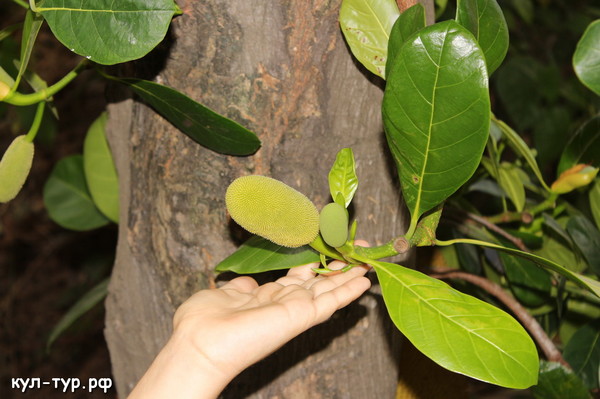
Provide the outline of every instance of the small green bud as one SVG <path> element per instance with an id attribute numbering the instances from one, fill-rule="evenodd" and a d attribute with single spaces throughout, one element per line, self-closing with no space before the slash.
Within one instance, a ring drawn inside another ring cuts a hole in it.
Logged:
<path id="1" fill-rule="evenodd" d="M 15 138 L 8 148 L 0 161 L 0 202 L 4 203 L 13 199 L 20 191 L 30 171 L 34 153 L 34 144 L 25 140 L 25 136 L 22 135 Z"/>
<path id="2" fill-rule="evenodd" d="M 341 205 L 335 202 L 327 204 L 321 211 L 319 221 L 320 231 L 324 241 L 329 245 L 333 247 L 340 247 L 345 244 L 348 238 L 348 211 Z"/>
<path id="3" fill-rule="evenodd" d="M 226 206 L 232 218 L 242 227 L 252 233 L 263 237 L 279 245 L 287 247 L 298 247 L 311 243 L 318 234 L 319 224 L 319 215 L 315 206 L 306 196 L 283 183 L 279 181 L 265 176 L 252 175 L 238 178 L 228 187 L 226 194 Z"/>
<path id="4" fill-rule="evenodd" d="M 3 101 L 6 97 L 10 91 L 10 87 L 5 83 L 1 81 L 0 82 L 0 101 Z"/>

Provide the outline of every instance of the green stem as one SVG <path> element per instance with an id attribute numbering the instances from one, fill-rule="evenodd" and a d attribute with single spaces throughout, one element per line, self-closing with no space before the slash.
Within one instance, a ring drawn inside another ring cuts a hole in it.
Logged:
<path id="1" fill-rule="evenodd" d="M 394 243 L 397 239 L 394 239 L 383 245 L 374 247 L 365 247 L 355 246 L 354 249 L 355 254 L 359 254 L 360 258 L 375 259 L 379 259 L 394 256 L 400 254 L 394 247 Z"/>
<path id="2" fill-rule="evenodd" d="M 88 64 L 87 60 L 84 59 L 71 71 L 55 84 L 39 91 L 29 94 L 24 94 L 17 92 L 11 93 L 4 98 L 3 101 L 10 104 L 20 106 L 26 106 L 35 104 L 46 100 L 60 91 L 79 75 L 79 74 Z"/>
<path id="3" fill-rule="evenodd" d="M 29 6 L 27 2 L 22 0 L 11 0 L 15 3 L 24 8 L 29 9 Z"/>
<path id="4" fill-rule="evenodd" d="M 463 238 L 456 238 L 458 239 L 446 240 L 440 240 L 436 239 L 435 241 L 436 245 L 441 246 L 449 246 L 462 243 L 462 244 L 466 244 L 481 245 L 489 247 L 500 247 L 498 245 L 480 240 Z"/>
<path id="5" fill-rule="evenodd" d="M 46 104 L 45 102 L 39 102 L 36 111 L 33 122 L 25 138 L 25 140 L 29 142 L 33 142 L 39 130 L 43 117 Z"/>
<path id="6" fill-rule="evenodd" d="M 35 2 L 35 0 L 27 0 L 29 1 L 29 5 L 28 8 L 29 8 L 34 12 L 38 12 Z M 21 1 L 19 0 L 12 0 L 15 1 Z"/>
<path id="7" fill-rule="evenodd" d="M 490 216 L 485 218 L 488 222 L 495 224 L 507 223 L 521 221 L 519 222 L 524 222 L 524 216 L 528 216 L 534 217 L 538 214 L 547 210 L 555 207 L 555 203 L 557 198 L 558 198 L 558 194 L 554 193 L 550 193 L 550 194 L 545 200 L 533 207 L 522 212 L 504 212 L 500 214 L 494 216 Z"/>

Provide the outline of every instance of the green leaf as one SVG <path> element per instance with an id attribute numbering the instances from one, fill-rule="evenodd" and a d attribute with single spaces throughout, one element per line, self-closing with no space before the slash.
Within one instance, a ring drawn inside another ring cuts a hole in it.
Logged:
<path id="1" fill-rule="evenodd" d="M 17 24 L 10 25 L 0 30 L 0 41 L 1 41 L 11 36 L 16 30 L 20 28 L 22 24 L 20 23 L 15 23 Z"/>
<path id="2" fill-rule="evenodd" d="M 487 75 L 483 53 L 471 33 L 453 21 L 446 21 L 422 29 L 403 45 L 388 76 L 383 102 L 383 116 L 388 143 L 398 167 L 403 194 L 412 216 L 411 227 L 415 228 L 418 217 L 443 201 L 469 179 L 479 165 L 489 132 L 490 106 Z"/>
<path id="3" fill-rule="evenodd" d="M 129 85 L 139 96 L 172 124 L 198 143 L 216 152 L 231 155 L 250 155 L 257 151 L 261 143 L 257 136 L 252 132 L 235 122 L 222 116 L 208 108 L 200 104 L 183 94 L 171 88 L 145 80 L 137 79 L 115 79 L 121 83 Z"/>
<path id="4" fill-rule="evenodd" d="M 49 214 L 50 218 L 63 227 L 74 230 L 85 231 L 100 227 L 109 223 L 108 219 L 100 212 L 93 202 L 86 183 L 83 164 L 83 157 L 79 155 L 74 155 L 62 159 L 56 164 L 45 184 L 43 194 L 44 202 Z"/>
<path id="5" fill-rule="evenodd" d="M 369 71 L 385 79 L 385 69 L 389 36 L 393 25 L 400 14 L 395 0 L 343 0 L 340 10 L 339 20 L 342 32 L 353 54 Z"/>
<path id="6" fill-rule="evenodd" d="M 53 328 L 50 333 L 46 346 L 46 350 L 48 351 L 55 340 L 75 322 L 80 317 L 91 309 L 105 298 L 108 292 L 108 285 L 111 279 L 107 278 L 95 286 L 77 301 L 67 312 Z"/>
<path id="7" fill-rule="evenodd" d="M 543 215 L 544 221 L 544 228 L 549 230 L 543 237 L 543 244 L 541 249 L 535 251 L 536 254 L 551 260 L 559 264 L 563 265 L 570 270 L 577 272 L 581 272 L 585 270 L 587 266 L 583 260 L 576 246 L 571 237 L 563 226 L 566 226 L 568 219 L 567 217 L 562 217 L 556 220 L 544 213 Z"/>
<path id="8" fill-rule="evenodd" d="M 517 299 L 523 304 L 530 307 L 537 307 L 543 305 L 549 298 L 549 294 L 552 287 L 552 280 L 550 274 L 543 269 L 539 268 L 535 263 L 522 258 L 513 256 L 500 251 L 499 255 L 502 262 L 507 279 L 509 281 L 511 290 Z M 506 247 L 509 244 L 504 243 Z"/>
<path id="9" fill-rule="evenodd" d="M 355 162 L 352 150 L 349 148 L 344 148 L 338 152 L 336 159 L 329 173 L 328 179 L 329 183 L 329 187 L 332 199 L 337 202 L 340 195 L 342 200 L 339 204 L 347 208 L 351 202 L 358 187 L 358 180 L 355 169 Z"/>
<path id="10" fill-rule="evenodd" d="M 597 227 L 600 228 L 600 178 L 596 178 L 594 183 L 589 193 L 589 199 L 591 211 Z"/>
<path id="11" fill-rule="evenodd" d="M 425 10 L 422 4 L 417 3 L 400 14 L 393 26 L 390 35 L 388 45 L 388 50 L 386 66 L 387 71 L 391 70 L 391 66 L 403 43 L 407 41 L 409 37 L 426 26 L 426 19 Z"/>
<path id="12" fill-rule="evenodd" d="M 111 152 L 105 134 L 106 123 L 107 117 L 106 113 L 102 113 L 92 124 L 89 129 L 85 138 L 83 151 L 84 169 L 86 180 L 93 200 L 100 211 L 113 222 L 118 223 L 119 219 L 119 184 L 116 170 Z"/>
<path id="13" fill-rule="evenodd" d="M 557 273 L 569 279 L 581 287 L 586 289 L 600 297 L 600 282 L 587 277 L 581 274 L 572 271 L 550 260 L 534 254 L 483 241 L 470 239 L 460 239 L 444 242 L 438 242 L 439 245 L 445 244 L 446 245 L 458 243 L 465 244 L 472 244 L 495 249 L 500 251 L 509 253 L 531 261 L 546 269 Z"/>
<path id="14" fill-rule="evenodd" d="M 457 7 L 456 21 L 473 33 L 485 55 L 488 72 L 490 76 L 500 65 L 504 59 L 508 50 L 509 40 L 508 28 L 502 10 L 495 0 L 459 0 Z"/>
<path id="15" fill-rule="evenodd" d="M 242 245 L 238 250 L 218 264 L 215 269 L 218 272 L 230 271 L 240 274 L 248 274 L 265 272 L 266 271 L 286 269 L 315 262 L 319 262 L 319 255 L 307 246 L 295 248 L 283 247 L 273 243 L 261 237 L 253 236 Z"/>
<path id="16" fill-rule="evenodd" d="M 455 290 L 443 282 L 413 270 L 394 264 L 376 261 L 372 261 L 380 283 L 385 303 L 393 322 L 415 347 L 441 366 L 453 371 L 487 382 L 511 388 L 526 388 L 536 383 L 538 371 L 538 355 L 535 345 L 527 333 L 519 323 L 504 311 L 473 297 Z"/>
<path id="17" fill-rule="evenodd" d="M 22 76 L 27 68 L 36 38 L 44 20 L 40 15 L 29 10 L 28 10 L 25 17 L 23 28 L 21 46 L 18 75 L 15 79 L 15 85 L 12 87 L 16 90 Z"/>
<path id="18" fill-rule="evenodd" d="M 581 163 L 590 164 L 596 166 L 600 166 L 600 159 L 597 154 L 600 154 L 600 114 L 588 120 L 584 125 L 582 125 L 569 141 L 561 156 L 557 170 L 557 175 L 574 166 Z"/>
<path id="19" fill-rule="evenodd" d="M 531 388 L 532 393 L 536 399 L 590 399 L 591 397 L 582 381 L 570 370 L 559 363 L 553 362 L 541 361 L 539 380 L 537 385 Z"/>
<path id="20" fill-rule="evenodd" d="M 515 152 L 518 155 L 523 157 L 535 175 L 542 186 L 549 192 L 550 188 L 546 184 L 544 180 L 540 169 L 538 165 L 533 152 L 520 136 L 511 128 L 507 124 L 500 120 L 495 119 L 495 116 L 492 121 L 492 124 L 497 126 L 502 132 L 504 136 L 507 140 L 510 146 Z"/>
<path id="21" fill-rule="evenodd" d="M 125 62 L 143 57 L 161 42 L 165 36 L 172 17 L 179 9 L 172 0 L 123 1 L 104 0 L 43 0 L 37 6 L 37 10 L 46 20 L 52 31 L 59 41 L 72 51 L 93 61 L 101 64 L 110 65 Z"/>
<path id="22" fill-rule="evenodd" d="M 580 81 L 591 90 L 600 96 L 600 49 L 599 45 L 600 41 L 600 20 L 596 20 L 588 26 L 578 43 L 573 58 L 573 66 Z"/>
<path id="23" fill-rule="evenodd" d="M 581 327 L 571 338 L 565 347 L 563 354 L 565 360 L 569 363 L 573 370 L 584 382 L 589 389 L 597 389 L 599 385 L 600 357 L 600 319 L 597 319 Z"/>
<path id="24" fill-rule="evenodd" d="M 591 270 L 598 276 L 600 276 L 600 233 L 593 223 L 584 216 L 582 215 L 575 215 L 569 219 L 566 228 L 568 233 L 585 258 Z"/>
<path id="25" fill-rule="evenodd" d="M 499 184 L 515 206 L 516 211 L 520 212 L 524 209 L 525 203 L 525 190 L 523 182 L 521 181 L 518 169 L 512 165 L 507 163 L 502 163 L 498 171 L 499 174 L 498 179 Z"/>

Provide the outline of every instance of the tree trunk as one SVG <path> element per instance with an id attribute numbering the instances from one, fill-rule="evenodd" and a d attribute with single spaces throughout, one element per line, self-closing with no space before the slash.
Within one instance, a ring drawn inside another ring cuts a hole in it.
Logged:
<path id="1" fill-rule="evenodd" d="M 144 105 L 128 100 L 110 105 L 108 129 L 120 179 L 121 217 L 117 257 L 107 299 L 106 338 L 109 346 L 119 397 L 126 397 L 170 335 L 174 310 L 195 291 L 215 285 L 214 265 L 233 252 L 243 239 L 239 229 L 227 217 L 224 202 L 225 187 L 237 176 L 249 174 L 270 175 L 287 183 L 310 197 L 320 207 L 328 202 L 327 174 L 339 149 L 353 147 L 360 186 L 352 209 L 358 221 L 358 236 L 376 245 L 404 232 L 404 208 L 383 133 L 380 113 L 382 84 L 354 63 L 340 33 L 337 21 L 339 1 L 307 0 L 234 1 L 208 0 L 189 3 L 184 15 L 173 21 L 173 34 L 176 39 L 157 82 L 171 86 L 255 131 L 264 143 L 254 156 L 241 158 L 222 156 L 199 146 Z M 222 395 L 226 398 L 393 398 L 397 382 L 398 336 L 375 289 L 325 323 L 314 328 L 236 378 Z"/>

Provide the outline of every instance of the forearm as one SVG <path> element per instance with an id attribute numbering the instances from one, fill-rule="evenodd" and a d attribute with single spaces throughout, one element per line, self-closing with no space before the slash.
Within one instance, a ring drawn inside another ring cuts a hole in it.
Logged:
<path id="1" fill-rule="evenodd" d="M 186 338 L 178 334 L 174 334 L 157 356 L 147 371 L 127 399 L 162 399 L 167 398 L 190 399 L 215 399 L 235 375 L 227 375 L 213 367 L 195 351 L 190 348 Z"/>

